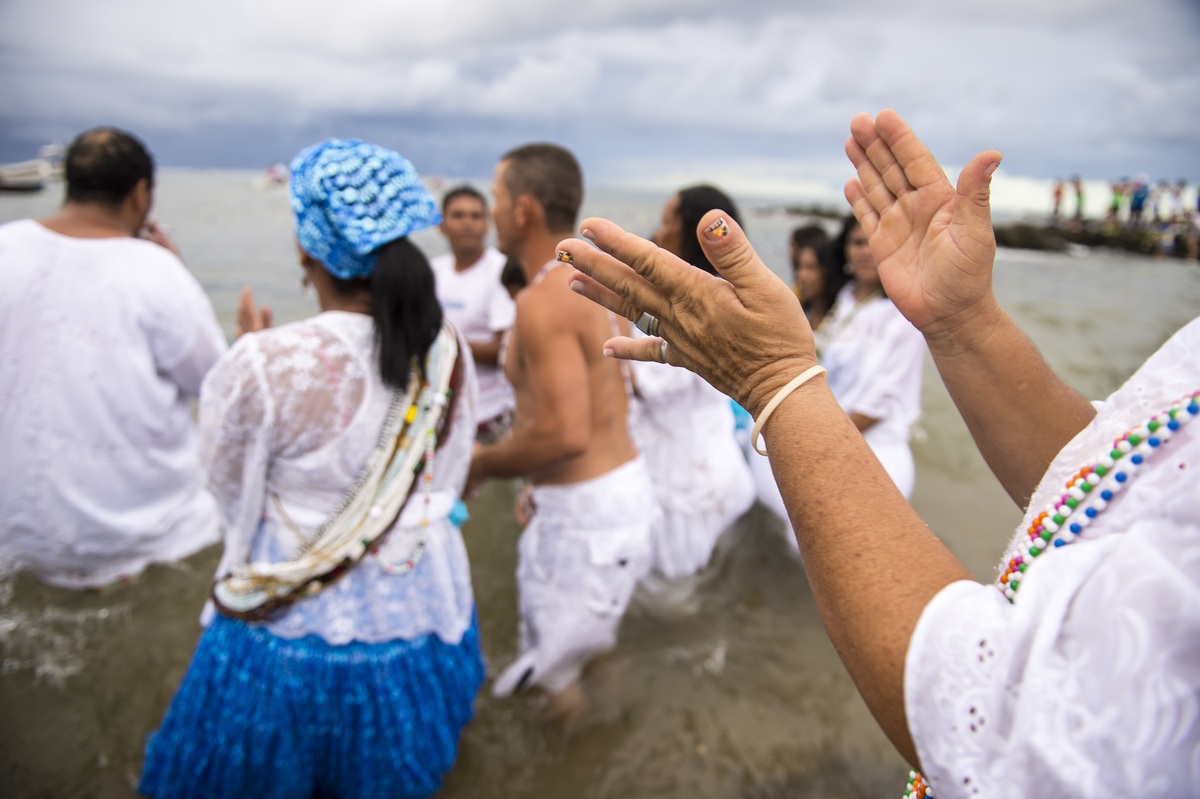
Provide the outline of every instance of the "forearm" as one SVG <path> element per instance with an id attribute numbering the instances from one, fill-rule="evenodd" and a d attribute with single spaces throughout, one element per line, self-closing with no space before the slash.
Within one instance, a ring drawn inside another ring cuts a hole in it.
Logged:
<path id="1" fill-rule="evenodd" d="M 581 443 L 560 431 L 532 427 L 524 429 L 515 429 L 512 435 L 494 444 L 477 448 L 471 467 L 471 477 L 480 479 L 493 478 L 521 477 L 536 474 L 583 453 L 586 449 L 586 442 Z"/>
<path id="2" fill-rule="evenodd" d="M 971 576 L 912 511 L 822 380 L 815 380 L 794 392 L 773 414 L 764 430 L 772 468 L 794 528 L 808 577 L 827 632 L 869 707 L 898 750 L 915 765 L 915 753 L 905 720 L 903 676 L 908 642 L 924 607 L 943 586 Z"/>
<path id="3" fill-rule="evenodd" d="M 1010 317 L 993 301 L 988 310 L 968 323 L 926 337 L 932 357 L 949 392 L 988 465 L 1017 504 L 1024 508 L 1055 455 L 1096 415 L 1092 405 L 1054 373 L 1033 344 Z"/>
<path id="4" fill-rule="evenodd" d="M 477 365 L 497 366 L 500 346 L 500 339 L 498 335 L 495 339 L 486 342 L 470 341 L 468 343 L 474 360 Z"/>
<path id="5" fill-rule="evenodd" d="M 881 420 L 856 412 L 850 412 L 849 418 L 859 432 L 865 432 L 876 424 Z"/>

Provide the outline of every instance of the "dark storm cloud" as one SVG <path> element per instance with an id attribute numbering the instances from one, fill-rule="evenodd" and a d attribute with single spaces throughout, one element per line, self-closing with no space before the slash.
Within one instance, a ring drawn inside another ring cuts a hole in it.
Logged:
<path id="1" fill-rule="evenodd" d="M 583 8 L 560 3 L 428 3 L 351 0 L 336 7 L 307 0 L 248 3 L 225 0 L 188 4 L 125 0 L 96 4 L 55 0 L 12 0 L 0 7 L 0 159 L 23 159 L 36 145 L 98 123 L 124 125 L 145 135 L 165 163 L 250 166 L 288 158 L 297 147 L 329 133 L 374 137 L 428 161 L 427 170 L 451 174 L 484 174 L 497 153 L 528 137 L 567 141 L 613 179 L 675 176 L 706 167 L 834 181 L 847 172 L 840 149 L 853 112 L 896 107 L 947 163 L 963 163 L 977 150 L 993 145 L 1006 153 L 1005 169 L 1040 177 L 1072 172 L 1107 178 L 1130 172 L 1200 176 L 1195 131 L 1200 124 L 1200 13 L 1186 0 L 1141 2 L 877 3 L 833 7 L 779 2 L 744 6 L 676 0 L 616 0 Z"/>

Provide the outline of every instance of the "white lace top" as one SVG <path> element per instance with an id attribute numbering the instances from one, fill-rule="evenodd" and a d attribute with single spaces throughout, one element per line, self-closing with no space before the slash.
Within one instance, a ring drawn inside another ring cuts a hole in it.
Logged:
<path id="1" fill-rule="evenodd" d="M 226 549 L 217 573 L 223 576 L 236 564 L 253 561 L 279 562 L 294 555 L 302 538 L 321 524 L 356 478 L 378 438 L 393 393 L 380 378 L 374 346 L 374 324 L 369 316 L 332 310 L 300 322 L 242 337 L 206 378 L 201 393 L 201 456 L 226 527 Z M 299 601 L 267 624 L 272 633 L 291 639 L 314 633 L 332 644 L 410 639 L 432 632 L 448 643 L 457 644 L 472 620 L 473 600 L 467 555 L 460 533 L 448 517 L 464 485 L 473 449 L 477 388 L 470 352 L 460 335 L 466 379 L 454 405 L 450 433 L 435 456 L 430 520 L 424 556 L 412 572 L 390 574 L 370 555 L 349 573 L 314 597 Z M 398 564 L 408 558 L 417 543 L 425 501 L 417 489 L 378 553 L 381 560 Z M 211 603 L 203 621 L 212 617 Z"/>
<path id="2" fill-rule="evenodd" d="M 206 294 L 177 257 L 157 244 L 131 238 L 80 239 L 59 234 L 30 219 L 0 226 L 0 530 L 0 571 L 26 567 L 47 583 L 71 588 L 100 586 L 139 572 L 150 562 L 180 559 L 219 540 L 217 508 L 203 484 L 191 407 L 205 374 L 228 348 Z"/>
<path id="3" fill-rule="evenodd" d="M 995 587 L 962 580 L 945 588 L 926 606 L 911 641 L 906 660 L 905 693 L 908 722 L 924 772 L 938 797 L 995 796 L 1064 797 L 1130 796 L 1176 797 L 1200 795 L 1200 422 L 1188 424 L 1146 462 L 1128 489 L 1117 495 L 1075 543 L 1049 551 L 1032 563 L 1011 606 Z M 1200 322 L 1198 318 L 1180 331 L 1099 408 L 1098 417 L 1059 453 L 1036 491 L 1020 530 L 1058 495 L 1075 471 L 1132 427 L 1200 386 Z"/>

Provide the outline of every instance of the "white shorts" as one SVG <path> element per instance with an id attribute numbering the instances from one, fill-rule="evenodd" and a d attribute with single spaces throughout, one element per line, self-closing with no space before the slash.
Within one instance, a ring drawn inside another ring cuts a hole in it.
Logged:
<path id="1" fill-rule="evenodd" d="M 500 697 L 535 684 L 552 692 L 562 691 L 578 678 L 587 661 L 615 645 L 617 629 L 638 581 L 649 572 L 652 561 L 651 527 L 661 515 L 644 461 L 639 457 L 598 478 L 577 484 L 535 487 L 531 490 L 536 512 L 520 538 L 517 576 L 520 611 L 520 655 L 496 680 L 492 693 Z"/>

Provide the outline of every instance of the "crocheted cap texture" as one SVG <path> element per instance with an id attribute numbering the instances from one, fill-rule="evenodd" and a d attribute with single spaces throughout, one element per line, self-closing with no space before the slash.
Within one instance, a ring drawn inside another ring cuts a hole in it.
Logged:
<path id="1" fill-rule="evenodd" d="M 434 199 L 422 184 L 412 163 L 395 152 L 358 139 L 331 139 L 301 151 L 291 163 L 290 197 L 297 222 L 297 234 L 301 247 L 324 265 L 331 274 L 343 279 L 367 277 L 374 271 L 376 249 L 386 243 L 439 223 L 441 217 Z"/>

